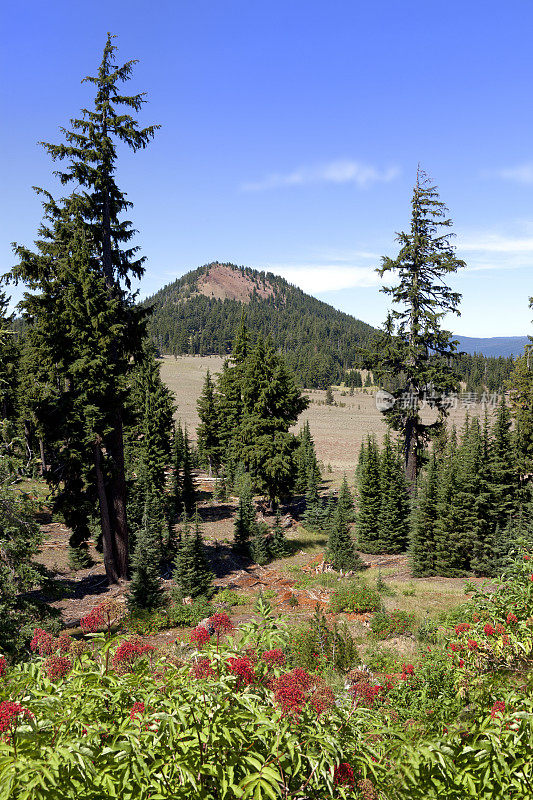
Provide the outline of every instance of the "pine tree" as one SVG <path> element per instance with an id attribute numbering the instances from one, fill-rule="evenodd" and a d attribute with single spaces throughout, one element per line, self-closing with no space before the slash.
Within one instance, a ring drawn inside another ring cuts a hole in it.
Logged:
<path id="1" fill-rule="evenodd" d="M 437 574 L 436 557 L 437 524 L 438 512 L 439 463 L 434 452 L 430 457 L 426 476 L 419 489 L 413 519 L 410 542 L 410 559 L 411 569 L 414 577 L 423 577 Z"/>
<path id="2" fill-rule="evenodd" d="M 356 521 L 357 541 L 358 549 L 364 552 L 373 552 L 379 538 L 379 518 L 381 507 L 381 498 L 379 460 L 379 453 L 375 439 L 368 437 L 366 442 L 364 459 L 360 471 L 357 492 L 358 497 Z"/>
<path id="3" fill-rule="evenodd" d="M 410 503 L 402 465 L 395 452 L 389 434 L 385 438 L 383 450 L 380 459 L 380 477 L 381 497 L 380 510 L 378 520 L 378 536 L 372 552 L 389 553 L 394 554 L 404 552 L 408 543 L 409 529 Z"/>
<path id="4" fill-rule="evenodd" d="M 139 353 L 144 334 L 146 313 L 134 305 L 130 290 L 131 280 L 143 274 L 143 259 L 136 258 L 137 248 L 129 245 L 134 232 L 130 224 L 119 217 L 130 205 L 115 180 L 118 141 L 135 151 L 147 146 L 158 126 L 139 128 L 137 120 L 123 109 L 139 112 L 145 101 L 143 94 L 124 96 L 119 86 L 130 78 L 135 61 L 118 66 L 115 61 L 115 47 L 109 34 L 98 74 L 84 79 L 97 87 L 93 110 L 84 109 L 82 118 L 71 120 L 71 129 L 62 129 L 66 143 L 43 145 L 53 159 L 68 162 L 66 171 L 58 173 L 62 184 L 72 183 L 82 191 L 70 198 L 63 208 L 46 193 L 45 211 L 52 224 L 41 227 L 42 239 L 38 244 L 38 255 L 20 247 L 15 249 L 21 261 L 13 271 L 14 278 L 27 282 L 33 290 L 40 289 L 46 302 L 41 309 L 50 325 L 49 339 L 55 331 L 54 345 L 58 351 L 66 344 L 58 363 L 69 361 L 69 347 L 74 343 L 77 352 L 66 369 L 76 372 L 76 378 L 88 370 L 93 380 L 92 405 L 84 404 L 89 416 L 95 408 L 100 421 L 96 427 L 94 418 L 83 421 L 83 425 L 94 430 L 92 448 L 95 486 L 99 497 L 106 572 L 109 581 L 114 582 L 128 575 L 128 534 L 123 440 L 125 375 L 129 372 L 133 358 Z M 62 282 L 77 256 L 60 237 L 73 215 L 74 202 L 78 219 L 85 231 L 85 265 L 77 261 L 77 280 L 82 282 L 85 299 L 71 316 L 71 320 L 82 321 L 81 327 L 66 327 L 64 317 L 54 315 L 54 304 L 69 308 L 67 299 L 50 292 L 48 278 L 56 280 L 64 290 L 71 290 L 69 285 Z M 98 372 L 101 351 L 90 352 L 82 338 L 89 321 L 98 322 L 98 337 L 91 333 L 93 342 L 107 338 L 106 346 L 107 365 L 102 373 Z M 96 298 L 89 292 L 101 280 L 105 289 L 107 302 L 107 320 L 97 316 L 91 307 L 105 298 L 98 284 Z M 31 303 L 26 297 L 24 304 L 27 311 Z"/>
<path id="5" fill-rule="evenodd" d="M 363 568 L 363 564 L 355 550 L 355 546 L 350 534 L 350 529 L 343 509 L 339 501 L 329 525 L 327 550 L 325 556 L 326 560 L 330 563 L 335 570 L 349 571 Z"/>
<path id="6" fill-rule="evenodd" d="M 270 554 L 274 558 L 282 558 L 290 553 L 290 546 L 285 536 L 281 522 L 281 518 L 279 510 L 276 511 L 275 523 L 272 530 L 272 535 L 268 545 Z"/>
<path id="7" fill-rule="evenodd" d="M 456 389 L 456 380 L 451 362 L 455 349 L 448 332 L 441 329 L 441 318 L 448 313 L 457 313 L 460 296 L 444 283 L 446 276 L 465 264 L 456 258 L 447 229 L 453 224 L 446 216 L 447 210 L 426 174 L 419 167 L 412 199 L 411 231 L 399 233 L 397 239 L 402 248 L 395 260 L 384 256 L 382 266 L 377 270 L 381 277 L 388 272 L 398 274 L 399 282 L 382 290 L 391 296 L 397 308 L 390 313 L 382 333 L 377 339 L 371 359 L 366 359 L 373 370 L 374 380 L 393 394 L 397 402 L 384 412 L 390 425 L 403 436 L 405 472 L 409 485 L 414 489 L 420 466 L 419 458 L 421 449 L 430 435 L 437 430 L 447 412 L 446 393 Z M 440 413 L 437 423 L 423 424 L 420 413 L 421 404 L 424 399 Z"/>
<path id="8" fill-rule="evenodd" d="M 127 599 L 129 610 L 142 609 L 152 610 L 161 606 L 163 601 L 163 593 L 160 576 L 161 550 L 161 538 L 162 528 L 166 527 L 164 508 L 161 498 L 148 494 L 146 499 L 142 523 L 136 534 L 136 542 L 132 561 L 133 573 Z"/>
<path id="9" fill-rule="evenodd" d="M 190 523 L 186 515 L 184 515 L 181 533 L 181 537 L 173 575 L 173 579 L 177 585 L 182 596 L 195 598 L 201 596 L 211 596 L 213 574 L 208 565 L 201 534 L 199 516 L 196 510 L 193 522 L 195 528 L 191 532 Z"/>
<path id="10" fill-rule="evenodd" d="M 215 387 L 208 369 L 205 380 L 202 393 L 197 402 L 198 414 L 200 419 L 200 423 L 197 429 L 198 445 L 203 457 L 209 468 L 209 474 L 218 474 L 222 462 L 223 448 L 220 436 L 220 421 L 215 394 Z"/>

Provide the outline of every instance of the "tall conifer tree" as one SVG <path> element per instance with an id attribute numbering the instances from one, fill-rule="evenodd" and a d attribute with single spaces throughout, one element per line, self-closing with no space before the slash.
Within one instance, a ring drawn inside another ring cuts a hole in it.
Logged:
<path id="1" fill-rule="evenodd" d="M 357 512 L 356 519 L 357 545 L 358 549 L 364 552 L 373 552 L 379 539 L 379 518 L 381 507 L 381 497 L 378 447 L 374 438 L 368 436 L 365 448 L 364 459 L 360 469 L 357 491 Z"/>

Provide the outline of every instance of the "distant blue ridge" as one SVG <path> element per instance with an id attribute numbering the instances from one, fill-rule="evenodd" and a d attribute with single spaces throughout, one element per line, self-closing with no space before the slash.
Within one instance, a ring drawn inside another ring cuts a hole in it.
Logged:
<path id="1" fill-rule="evenodd" d="M 525 345 L 531 342 L 528 336 L 504 337 L 477 338 L 473 337 L 466 337 L 455 334 L 452 337 L 459 342 L 458 350 L 470 354 L 478 353 L 484 356 L 505 357 L 522 355 Z"/>

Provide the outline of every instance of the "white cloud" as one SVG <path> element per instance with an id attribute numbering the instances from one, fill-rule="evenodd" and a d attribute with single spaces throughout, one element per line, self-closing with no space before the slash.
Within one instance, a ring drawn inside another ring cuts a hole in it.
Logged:
<path id="1" fill-rule="evenodd" d="M 456 242 L 458 255 L 464 257 L 469 271 L 490 270 L 501 270 L 518 269 L 531 266 L 533 259 L 533 237 L 521 235 L 514 236 L 491 232 L 477 232 L 470 234 L 457 236 Z"/>
<path id="2" fill-rule="evenodd" d="M 494 175 L 505 180 L 509 180 L 525 184 L 533 184 L 533 161 L 531 162 L 526 162 L 511 168 L 504 168 L 492 173 Z"/>
<path id="3" fill-rule="evenodd" d="M 310 167 L 302 167 L 291 172 L 283 174 L 279 173 L 270 174 L 260 181 L 242 184 L 242 191 L 262 191 L 270 189 L 319 183 L 326 183 L 341 184 L 352 183 L 363 189 L 375 182 L 389 182 L 395 179 L 400 173 L 399 169 L 393 166 L 381 171 L 372 166 L 351 160 L 339 160 Z"/>
<path id="4" fill-rule="evenodd" d="M 373 268 L 369 267 L 307 264 L 294 264 L 290 265 L 276 264 L 270 264 L 262 268 L 284 278 L 304 291 L 313 295 L 331 291 L 379 286 L 381 282 L 379 277 Z"/>

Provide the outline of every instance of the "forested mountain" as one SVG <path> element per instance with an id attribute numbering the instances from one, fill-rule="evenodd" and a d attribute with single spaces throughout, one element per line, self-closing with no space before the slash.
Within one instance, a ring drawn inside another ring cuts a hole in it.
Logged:
<path id="1" fill-rule="evenodd" d="M 245 303 L 247 322 L 250 328 L 272 337 L 275 345 L 283 352 L 288 364 L 306 387 L 325 387 L 342 379 L 345 370 L 354 366 L 358 347 L 368 344 L 375 328 L 305 293 L 279 276 L 229 264 L 214 264 L 204 265 L 164 287 L 144 303 L 154 309 L 149 329 L 161 352 L 179 354 L 229 354 Z"/>
<path id="2" fill-rule="evenodd" d="M 235 333 L 244 307 L 249 328 L 273 337 L 274 345 L 283 352 L 286 361 L 303 385 L 309 388 L 323 388 L 347 379 L 346 371 L 358 366 L 358 348 L 368 345 L 377 329 L 305 293 L 282 278 L 273 274 L 231 264 L 212 263 L 198 268 L 164 287 L 142 304 L 154 308 L 148 328 L 160 352 L 172 354 L 225 355 L 230 353 Z M 496 391 L 502 387 L 512 371 L 512 357 L 489 357 L 465 354 L 458 361 L 458 372 L 470 392 Z"/>

